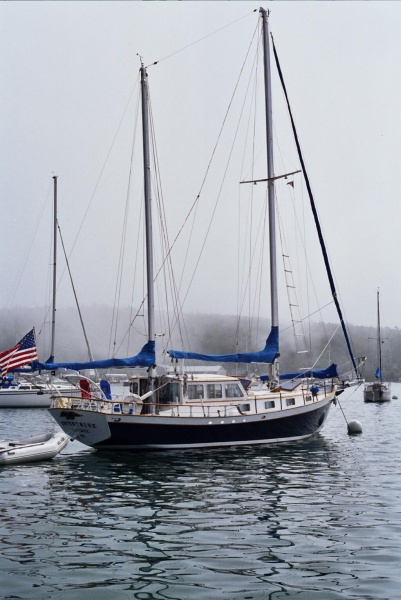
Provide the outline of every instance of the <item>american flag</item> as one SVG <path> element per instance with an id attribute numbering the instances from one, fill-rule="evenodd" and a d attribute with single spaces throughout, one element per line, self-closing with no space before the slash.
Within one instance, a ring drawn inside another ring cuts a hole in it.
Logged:
<path id="1" fill-rule="evenodd" d="M 5 377 L 8 371 L 27 365 L 32 361 L 38 359 L 36 347 L 35 332 L 33 328 L 29 333 L 24 336 L 14 347 L 1 353 L 0 354 L 0 362 L 1 376 Z"/>

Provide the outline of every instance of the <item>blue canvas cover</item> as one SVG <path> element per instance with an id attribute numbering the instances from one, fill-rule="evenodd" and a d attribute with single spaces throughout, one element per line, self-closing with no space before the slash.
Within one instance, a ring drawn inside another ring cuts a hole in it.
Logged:
<path id="1" fill-rule="evenodd" d="M 191 359 L 204 361 L 217 362 L 256 363 L 273 363 L 278 353 L 278 327 L 276 326 L 271 328 L 271 331 L 267 339 L 265 347 L 262 351 L 256 352 L 239 353 L 223 355 L 203 354 L 191 352 L 172 350 L 168 351 L 169 356 L 176 359 Z"/>
<path id="2" fill-rule="evenodd" d="M 89 369 L 127 368 L 136 367 L 150 367 L 156 363 L 155 350 L 155 341 L 148 341 L 147 343 L 136 356 L 132 357 L 119 359 L 115 358 L 110 359 L 75 363 L 73 362 L 54 363 L 46 362 L 45 363 L 33 362 L 31 364 L 33 370 L 55 370 L 58 368 L 64 368 L 77 371 Z"/>
<path id="3" fill-rule="evenodd" d="M 307 370 L 302 372 L 296 372 L 284 374 L 280 374 L 280 380 L 285 380 L 306 378 L 329 379 L 333 378 L 338 377 L 337 366 L 334 362 L 331 365 L 324 369 Z M 263 375 L 259 378 L 264 381 L 266 381 L 270 378 L 266 375 Z"/>
<path id="4" fill-rule="evenodd" d="M 109 381 L 105 380 L 101 380 L 100 383 L 100 387 L 102 391 L 106 398 L 106 399 L 110 400 L 112 399 L 111 392 L 111 387 Z"/>

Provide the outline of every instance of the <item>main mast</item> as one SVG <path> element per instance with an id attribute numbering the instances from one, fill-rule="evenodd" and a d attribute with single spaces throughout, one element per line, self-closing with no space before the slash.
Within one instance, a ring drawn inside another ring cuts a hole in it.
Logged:
<path id="1" fill-rule="evenodd" d="M 271 326 L 278 328 L 278 302 L 277 279 L 276 240 L 276 215 L 275 200 L 274 177 L 273 142 L 272 105 L 271 82 L 270 56 L 269 35 L 268 11 L 260 7 L 260 12 L 262 19 L 263 47 L 264 57 L 265 106 L 266 120 L 267 173 L 268 181 L 268 202 L 269 224 L 270 275 L 271 309 Z M 273 368 L 273 379 L 275 374 Z"/>
<path id="2" fill-rule="evenodd" d="M 53 266 L 52 299 L 52 318 L 51 341 L 51 346 L 49 362 L 54 362 L 55 350 L 55 334 L 56 312 L 56 275 L 57 253 L 57 176 L 53 176 L 54 186 L 53 185 L 54 193 L 53 222 Z"/>

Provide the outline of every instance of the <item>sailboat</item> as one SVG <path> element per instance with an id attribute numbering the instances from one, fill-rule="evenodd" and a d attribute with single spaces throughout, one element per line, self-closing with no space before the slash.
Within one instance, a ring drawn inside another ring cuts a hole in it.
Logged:
<path id="1" fill-rule="evenodd" d="M 379 290 L 377 290 L 377 335 L 376 339 L 377 345 L 377 367 L 375 375 L 377 381 L 366 383 L 364 389 L 364 402 L 386 402 L 391 400 L 391 384 L 383 381 L 382 374 L 382 353 L 381 349 L 382 345 L 380 318 L 380 307 Z"/>
<path id="2" fill-rule="evenodd" d="M 0 388 L 0 408 L 49 408 L 51 403 L 51 396 L 55 393 L 68 393 L 73 394 L 75 387 L 68 383 L 62 381 L 57 378 L 39 377 L 33 373 L 31 368 L 23 368 L 18 370 L 16 375 L 9 375 L 3 379 Z M 53 281 L 52 292 L 52 319 L 51 342 L 50 356 L 48 360 L 49 363 L 54 362 L 56 299 L 56 274 L 57 250 L 57 176 L 53 176 L 53 183 L 53 272 L 52 277 Z"/>
<path id="3" fill-rule="evenodd" d="M 191 449 L 251 445 L 263 445 L 304 439 L 320 431 L 338 394 L 336 387 L 337 369 L 335 363 L 326 369 L 308 369 L 280 377 L 278 364 L 279 350 L 278 296 L 276 257 L 274 168 L 271 97 L 269 27 L 267 10 L 260 9 L 264 55 L 264 72 L 266 119 L 267 180 L 269 210 L 270 256 L 271 328 L 263 350 L 221 355 L 190 352 L 182 350 L 169 350 L 168 354 L 172 361 L 172 368 L 164 373 L 157 372 L 156 363 L 154 312 L 154 291 L 151 184 L 151 164 L 149 150 L 149 97 L 147 69 L 140 63 L 142 109 L 143 159 L 147 271 L 147 320 L 148 341 L 138 354 L 129 358 L 75 363 L 36 363 L 32 365 L 36 370 L 66 368 L 80 372 L 90 369 L 145 367 L 148 374 L 131 376 L 129 392 L 125 397 L 114 397 L 92 382 L 81 399 L 61 396 L 53 397 L 50 413 L 65 432 L 82 443 L 99 450 L 125 450 L 134 451 Z M 259 387 L 251 385 L 238 376 L 207 372 L 195 373 L 186 371 L 185 364 L 188 359 L 219 363 L 264 364 L 269 372 L 263 377 L 264 383 Z"/>

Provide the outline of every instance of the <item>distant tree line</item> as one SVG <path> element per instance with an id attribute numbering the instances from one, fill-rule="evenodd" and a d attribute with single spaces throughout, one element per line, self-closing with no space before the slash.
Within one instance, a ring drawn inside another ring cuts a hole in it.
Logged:
<path id="1" fill-rule="evenodd" d="M 185 338 L 181 339 L 177 332 L 170 338 L 167 331 L 156 341 L 160 356 L 165 344 L 167 348 L 184 349 L 203 353 L 218 354 L 262 350 L 270 330 L 268 319 L 257 322 L 250 319 L 238 319 L 233 315 L 205 314 L 185 314 Z M 346 374 L 352 371 L 351 361 L 341 328 L 332 323 L 312 323 L 307 331 L 303 344 L 309 351 L 298 355 L 290 326 L 282 327 L 280 334 L 280 369 L 281 373 L 296 371 L 301 368 L 324 368 L 334 361 L 338 366 L 339 373 Z M 123 309 L 120 313 L 117 327 L 110 307 L 96 305 L 82 308 L 86 330 L 94 357 L 98 359 L 113 356 L 123 357 L 136 354 L 146 341 L 145 331 L 146 319 L 142 316 L 141 328 L 135 323 L 133 329 L 128 328 L 132 318 L 130 308 Z M 18 307 L 7 311 L 0 309 L 1 326 L 0 352 L 12 346 L 35 325 L 38 350 L 41 361 L 47 360 L 50 352 L 50 317 L 48 309 Z M 56 361 L 88 360 L 88 352 L 76 310 L 71 307 L 57 310 L 56 337 Z M 355 357 L 366 357 L 364 376 L 368 381 L 374 379 L 377 366 L 377 352 L 376 327 L 348 325 L 348 330 Z M 383 327 L 382 332 L 382 373 L 385 380 L 396 381 L 401 380 L 401 332 L 399 328 Z M 227 372 L 250 372 L 255 369 L 255 365 L 235 365 L 225 364 Z"/>

